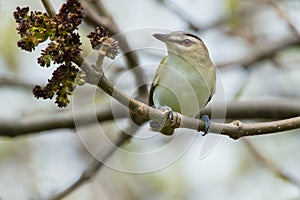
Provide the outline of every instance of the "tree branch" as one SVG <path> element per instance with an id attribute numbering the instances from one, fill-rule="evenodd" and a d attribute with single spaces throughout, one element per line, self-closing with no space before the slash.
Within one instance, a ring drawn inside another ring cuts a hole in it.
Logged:
<path id="1" fill-rule="evenodd" d="M 211 132 L 222 130 L 220 134 L 226 135 L 233 139 L 238 139 L 242 137 L 253 136 L 271 134 L 286 131 L 300 128 L 300 117 L 296 117 L 288 119 L 275 121 L 259 123 L 252 123 L 246 124 L 239 121 L 233 121 L 232 123 L 228 123 L 222 124 L 212 122 L 210 128 Z M 201 130 L 203 130 L 202 127 L 201 125 Z"/>
<path id="2" fill-rule="evenodd" d="M 51 18 L 55 17 L 56 13 L 54 8 L 49 0 L 41 0 L 41 1 L 43 5 L 46 10 L 46 11 Z"/>
<path id="3" fill-rule="evenodd" d="M 300 117 L 294 117 L 294 118 L 276 121 L 262 123 L 244 124 L 238 121 L 233 121 L 235 122 L 225 124 L 217 123 L 212 122 L 210 128 L 211 132 L 219 133 L 220 130 L 222 135 L 227 135 L 233 139 L 237 139 L 241 137 L 257 135 L 268 134 L 290 130 L 300 128 Z M 162 112 L 132 98 L 118 88 L 111 82 L 106 78 L 103 71 L 98 82 L 97 86 L 103 90 L 122 104 L 138 115 L 142 118 L 149 120 L 162 121 L 166 119 L 166 113 Z M 164 124 L 168 126 L 175 128 L 179 127 L 183 128 L 187 128 L 200 131 L 204 131 L 205 125 L 202 120 L 192 118 L 182 115 L 179 113 L 174 113 L 173 119 Z"/>

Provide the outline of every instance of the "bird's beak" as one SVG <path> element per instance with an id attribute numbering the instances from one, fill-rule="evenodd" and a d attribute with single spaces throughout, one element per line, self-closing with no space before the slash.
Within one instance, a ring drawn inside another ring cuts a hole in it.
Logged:
<path id="1" fill-rule="evenodd" d="M 153 34 L 154 37 L 159 40 L 163 42 L 169 41 L 168 40 L 168 34 Z"/>

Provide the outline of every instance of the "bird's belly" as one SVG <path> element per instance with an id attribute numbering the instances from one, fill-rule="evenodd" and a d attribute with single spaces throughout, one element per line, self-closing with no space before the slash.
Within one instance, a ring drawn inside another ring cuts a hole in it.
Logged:
<path id="1" fill-rule="evenodd" d="M 159 106 L 167 106 L 171 107 L 174 111 L 179 112 L 185 115 L 193 117 L 199 114 L 200 112 L 206 104 L 210 96 L 210 90 L 204 78 L 198 74 L 190 74 L 186 75 L 168 71 L 168 74 L 162 74 L 164 77 L 161 78 L 153 93 L 153 99 L 154 105 Z M 166 79 L 168 81 L 162 81 Z"/>

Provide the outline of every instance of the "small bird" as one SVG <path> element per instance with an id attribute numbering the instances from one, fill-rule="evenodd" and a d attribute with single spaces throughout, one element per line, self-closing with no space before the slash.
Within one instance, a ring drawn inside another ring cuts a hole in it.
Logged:
<path id="1" fill-rule="evenodd" d="M 166 44 L 168 52 L 167 56 L 163 58 L 157 69 L 150 89 L 149 100 L 149 105 L 158 108 L 163 107 L 170 111 L 169 117 L 172 118 L 172 111 L 178 112 L 191 117 L 200 116 L 200 112 L 211 99 L 215 92 L 216 82 L 216 75 L 215 66 L 211 60 L 206 46 L 200 38 L 192 34 L 181 31 L 176 31 L 168 34 L 154 34 L 153 36 Z M 204 133 L 205 136 L 209 128 L 210 119 L 206 115 L 201 118 L 205 121 L 206 127 Z M 174 130 L 172 129 L 162 129 L 160 132 L 167 135 L 173 134 Z M 158 123 L 152 121 L 151 127 L 155 127 Z"/>

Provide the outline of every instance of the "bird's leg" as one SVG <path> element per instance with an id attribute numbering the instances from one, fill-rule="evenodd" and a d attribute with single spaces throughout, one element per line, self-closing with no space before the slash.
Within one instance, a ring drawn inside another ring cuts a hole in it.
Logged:
<path id="1" fill-rule="evenodd" d="M 205 125 L 204 129 L 203 134 L 200 135 L 204 136 L 207 135 L 208 132 L 210 127 L 210 119 L 208 115 L 203 115 L 201 118 L 202 121 L 204 121 Z M 197 118 L 199 118 L 198 116 Z M 200 131 L 199 129 L 198 131 Z"/>

